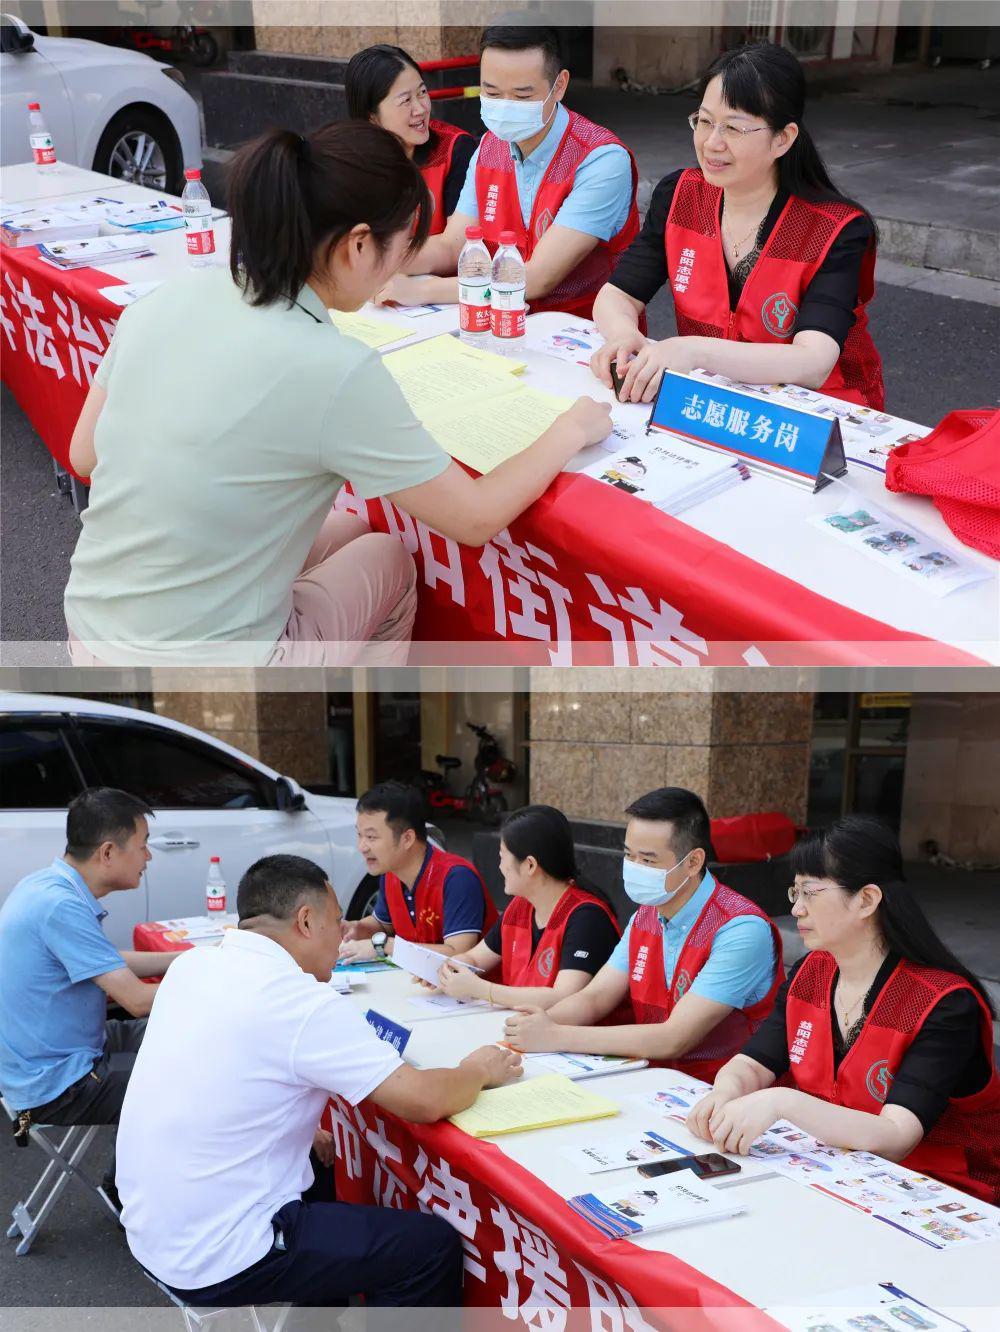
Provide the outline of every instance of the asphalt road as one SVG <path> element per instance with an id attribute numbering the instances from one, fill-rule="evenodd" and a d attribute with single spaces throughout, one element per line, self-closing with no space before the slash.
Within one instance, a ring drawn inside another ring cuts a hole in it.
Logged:
<path id="1" fill-rule="evenodd" d="M 884 361 L 888 409 L 895 414 L 920 423 L 935 424 L 949 409 L 999 404 L 1000 382 L 996 370 L 1000 333 L 1000 309 L 996 305 L 926 293 L 882 282 L 871 310 L 871 327 Z M 3 389 L 0 452 L 2 492 L 0 499 L 0 555 L 4 575 L 0 587 L 0 641 L 51 641 L 65 638 L 61 600 L 79 527 L 70 499 L 57 493 L 50 458 L 8 391 Z M 662 293 L 650 306 L 650 332 L 659 339 L 675 332 L 671 301 Z"/>

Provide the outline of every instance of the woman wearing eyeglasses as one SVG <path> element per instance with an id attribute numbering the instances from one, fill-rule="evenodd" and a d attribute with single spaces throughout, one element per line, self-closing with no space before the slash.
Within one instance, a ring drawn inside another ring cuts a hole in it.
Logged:
<path id="1" fill-rule="evenodd" d="M 667 175 L 654 190 L 642 229 L 595 300 L 594 318 L 606 341 L 592 359 L 593 372 L 611 388 L 610 362 L 617 361 L 622 401 L 652 401 L 664 369 L 686 372 L 698 367 L 747 383 L 791 382 L 881 410 L 884 404 L 881 360 L 867 327 L 866 307 L 874 292 L 876 229 L 866 209 L 838 193 L 804 124 L 805 80 L 801 65 L 791 53 L 767 41 L 724 53 L 700 79 L 700 107 L 690 117 L 698 166 Z M 679 335 L 658 342 L 645 339 L 638 327 L 647 305 L 665 283 L 670 283 Z"/>
<path id="2" fill-rule="evenodd" d="M 871 1152 L 936 1178 L 994 1204 L 1000 1203 L 1000 1079 L 993 1061 L 992 1004 L 983 984 L 942 943 L 905 885 L 899 843 L 887 827 L 874 819 L 853 815 L 797 846 L 791 853 L 795 882 L 789 893 L 807 954 L 791 971 L 770 1014 L 745 1047 L 718 1072 L 712 1091 L 692 1110 L 688 1127 L 723 1150 L 746 1154 L 753 1142 L 779 1120 L 786 1120 L 831 1146 Z"/>

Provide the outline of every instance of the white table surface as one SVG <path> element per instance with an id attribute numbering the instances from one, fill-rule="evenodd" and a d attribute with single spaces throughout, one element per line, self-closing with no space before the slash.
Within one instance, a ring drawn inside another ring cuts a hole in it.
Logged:
<path id="1" fill-rule="evenodd" d="M 670 1252 L 757 1306 L 810 1305 L 824 1292 L 888 1280 L 939 1310 L 961 1310 L 965 1321 L 976 1328 L 1000 1325 L 1000 1239 L 941 1252 L 753 1162 L 746 1162 L 739 1181 L 720 1181 L 747 1209 L 740 1215 L 711 1224 L 652 1235 L 633 1242 L 652 1252 Z M 559 1155 L 560 1146 L 587 1144 L 596 1138 L 656 1126 L 658 1117 L 629 1103 L 630 1096 L 656 1090 L 670 1080 L 670 1070 L 648 1069 L 588 1079 L 585 1087 L 623 1103 L 620 1117 L 492 1138 L 498 1148 L 565 1198 L 622 1178 L 621 1174 L 586 1175 Z M 413 1030 L 406 1052 L 420 1067 L 453 1066 L 471 1050 L 501 1038 L 505 1014 L 501 1011 L 415 1021 L 408 997 L 427 993 L 399 971 L 361 974 L 349 1000 L 363 1012 L 370 1007 Z M 675 1121 L 659 1119 L 662 1129 L 670 1139 L 701 1152 L 710 1148 Z"/>
<path id="2" fill-rule="evenodd" d="M 1000 564 L 956 541 L 930 499 L 887 492 L 881 474 L 849 463 L 847 481 L 860 495 L 989 571 L 990 580 L 940 598 L 928 594 L 918 582 L 911 583 L 808 523 L 807 518 L 837 508 L 843 491 L 837 483 L 814 495 L 794 484 L 762 474 L 684 513 L 683 522 L 817 593 L 892 627 L 964 649 L 992 663 L 1000 665 Z M 167 196 L 74 167 L 63 166 L 56 189 L 28 163 L 0 169 L 0 199 L 5 203 L 112 191 L 126 201 Z M 648 415 L 649 405 L 618 404 L 586 367 L 566 362 L 528 348 L 521 358 L 528 363 L 522 381 L 545 391 L 571 398 L 584 394 L 613 403 L 616 417 L 643 426 Z M 103 271 L 127 283 L 159 281 L 189 269 L 184 230 L 147 235 L 154 257 L 114 264 Z M 458 330 L 457 305 L 412 321 L 395 310 L 365 306 L 364 315 L 413 329 L 407 336 L 380 349 L 383 354 L 439 334 Z M 557 312 L 528 316 L 529 339 L 560 327 L 567 317 Z M 216 220 L 217 265 L 228 264 L 229 221 Z M 568 470 L 579 470 L 604 455 L 596 446 L 580 453 Z M 942 403 L 941 416 L 956 404 Z"/>

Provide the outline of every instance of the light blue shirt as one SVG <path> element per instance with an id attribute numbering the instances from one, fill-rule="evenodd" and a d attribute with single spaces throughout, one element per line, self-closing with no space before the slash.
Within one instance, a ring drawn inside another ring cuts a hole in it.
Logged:
<path id="1" fill-rule="evenodd" d="M 775 957 L 774 943 L 768 921 L 756 916 L 742 916 L 726 923 L 715 933 L 709 958 L 692 983 L 689 991 L 736 1009 L 743 1009 L 763 999 L 770 989 L 774 975 Z M 711 873 L 707 873 L 693 896 L 673 918 L 663 922 L 663 953 L 666 984 L 670 987 L 683 945 L 715 888 L 716 882 Z M 629 939 L 633 916 L 609 960 L 609 964 L 622 972 L 629 973 Z"/>
<path id="2" fill-rule="evenodd" d="M 30 1109 L 47 1104 L 88 1072 L 105 1047 L 106 994 L 91 978 L 124 968 L 127 963 L 104 935 L 101 923 L 107 915 L 78 872 L 58 858 L 51 866 L 28 876 L 17 884 L 0 910 L 0 1090 L 12 1110 Z"/>
<path id="3" fill-rule="evenodd" d="M 576 170 L 572 189 L 555 216 L 554 223 L 606 241 L 621 230 L 628 216 L 631 204 L 632 174 L 628 153 L 620 145 L 603 145 L 590 152 Z M 515 144 L 509 144 L 524 226 L 528 226 L 542 179 L 554 156 L 569 123 L 568 113 L 560 102 L 546 137 L 526 159 Z M 471 159 L 461 194 L 455 211 L 477 221 L 479 216 L 476 192 L 476 173 L 479 151 L 478 146 Z"/>

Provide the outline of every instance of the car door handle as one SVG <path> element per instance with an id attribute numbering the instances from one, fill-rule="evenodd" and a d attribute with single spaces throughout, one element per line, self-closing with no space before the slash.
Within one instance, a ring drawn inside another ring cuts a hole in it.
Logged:
<path id="1" fill-rule="evenodd" d="M 148 845 L 151 849 L 168 851 L 172 850 L 197 848 L 201 843 L 197 840 L 177 835 L 164 835 L 149 838 Z"/>

